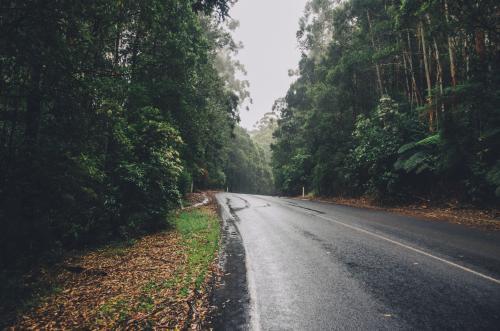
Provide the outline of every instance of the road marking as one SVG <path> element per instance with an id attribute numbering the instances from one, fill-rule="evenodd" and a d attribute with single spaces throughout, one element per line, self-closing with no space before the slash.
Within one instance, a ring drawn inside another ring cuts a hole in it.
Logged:
<path id="1" fill-rule="evenodd" d="M 377 238 L 394 244 L 415 252 L 426 256 L 442 262 L 449 265 L 457 268 L 498 284 L 500 284 L 500 280 L 471 269 L 431 254 L 422 250 L 413 247 L 399 242 L 378 234 L 350 225 L 328 217 L 324 216 L 320 214 L 312 214 L 315 216 L 338 224 L 359 232 L 361 232 Z"/>
<path id="2" fill-rule="evenodd" d="M 500 280 L 471 269 L 467 267 L 458 264 L 439 257 L 414 247 L 410 246 L 375 233 L 358 227 L 356 227 L 318 213 L 317 214 L 308 212 L 306 214 L 312 215 L 325 220 L 330 221 L 343 226 L 359 232 L 364 233 L 377 238 L 394 244 L 412 251 L 439 261 L 472 274 L 500 285 Z M 290 204 L 285 204 L 281 201 L 273 201 L 283 206 L 290 207 L 301 207 L 296 205 Z M 267 199 L 259 198 L 265 200 Z"/>

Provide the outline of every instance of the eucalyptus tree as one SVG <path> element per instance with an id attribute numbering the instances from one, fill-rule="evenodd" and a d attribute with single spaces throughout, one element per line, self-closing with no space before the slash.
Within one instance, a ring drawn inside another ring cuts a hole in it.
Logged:
<path id="1" fill-rule="evenodd" d="M 380 199 L 402 199 L 425 195 L 437 198 L 452 196 L 469 202 L 495 204 L 500 194 L 499 97 L 499 47 L 498 22 L 499 4 L 494 1 L 412 1 L 310 0 L 298 32 L 299 42 L 303 50 L 298 80 L 291 85 L 281 107 L 281 114 L 274 147 L 274 170 L 278 188 L 290 194 L 297 194 L 301 185 L 316 193 L 350 195 L 369 194 Z M 381 109 L 392 109 L 397 116 L 387 117 L 380 123 Z M 398 107 L 388 107 L 387 100 L 392 100 Z"/>

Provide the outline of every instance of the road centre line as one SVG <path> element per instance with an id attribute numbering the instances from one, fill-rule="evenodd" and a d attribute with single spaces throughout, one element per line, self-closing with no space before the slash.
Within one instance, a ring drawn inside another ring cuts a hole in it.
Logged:
<path id="1" fill-rule="evenodd" d="M 309 214 L 325 220 L 330 221 L 343 226 L 350 229 L 363 233 L 388 242 L 407 249 L 420 254 L 426 256 L 464 271 L 475 275 L 479 277 L 500 285 L 500 280 L 469 268 L 429 253 L 417 248 L 410 246 L 389 238 L 367 230 L 354 226 L 345 223 L 318 213 L 306 212 L 306 214 Z M 272 201 L 283 206 L 301 208 L 300 206 L 292 204 L 286 205 L 279 201 Z M 254 196 L 259 199 L 267 201 L 267 200 L 260 197 Z"/>
<path id="2" fill-rule="evenodd" d="M 420 254 L 434 259 L 454 267 L 470 273 L 500 285 L 500 280 L 489 276 L 477 271 L 473 270 L 469 268 L 458 264 L 416 248 L 386 237 L 364 229 L 354 226 L 345 223 L 323 215 L 319 214 L 311 214 L 317 217 L 325 220 L 330 221 L 348 228 L 377 238 L 391 243 L 407 249 Z"/>

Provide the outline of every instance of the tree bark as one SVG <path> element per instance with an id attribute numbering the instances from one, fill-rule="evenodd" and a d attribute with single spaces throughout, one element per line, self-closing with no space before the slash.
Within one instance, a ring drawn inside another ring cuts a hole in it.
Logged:
<path id="1" fill-rule="evenodd" d="M 485 48 L 486 50 L 485 43 L 485 33 L 484 31 L 480 29 L 476 29 L 475 34 L 475 46 L 476 52 L 481 62 L 481 64 L 483 64 L 485 59 Z"/>
<path id="2" fill-rule="evenodd" d="M 428 51 L 425 38 L 424 31 L 423 23 L 421 21 L 419 25 L 420 29 L 420 35 L 421 39 L 422 49 L 424 64 L 425 74 L 427 86 L 427 103 L 429 107 L 428 111 L 429 121 L 429 131 L 433 132 L 434 130 L 433 110 L 431 109 L 433 100 L 432 99 L 432 86 L 430 72 L 430 67 L 428 59 L 427 52 Z"/>
<path id="3" fill-rule="evenodd" d="M 377 80 L 380 97 L 381 96 L 385 93 L 385 91 L 383 87 L 381 76 L 381 70 L 379 65 L 377 61 L 374 61 L 376 70 Z M 372 45 L 374 51 L 378 51 L 378 50 L 375 43 L 370 14 L 368 10 L 367 11 L 367 20 L 369 28 L 371 41 Z"/>
<path id="4" fill-rule="evenodd" d="M 440 105 L 441 112 L 445 112 L 445 105 L 442 101 L 444 92 L 443 83 L 443 70 L 441 65 L 440 56 L 438 45 L 434 37 L 433 40 L 435 50 L 436 66 L 436 86 L 437 84 L 439 89 L 440 95 Z M 436 124 L 436 129 L 438 129 L 439 125 L 439 117 L 437 113 L 437 107 L 440 106 L 436 104 L 436 112 L 435 116 Z"/>
<path id="5" fill-rule="evenodd" d="M 413 93 L 410 84 L 410 79 L 408 76 L 408 71 L 409 71 L 406 59 L 406 51 L 402 45 L 402 56 L 404 72 L 404 79 L 406 91 L 407 99 L 411 101 L 410 102 L 411 107 L 413 107 Z"/>
<path id="6" fill-rule="evenodd" d="M 416 80 L 415 75 L 413 63 L 413 58 L 411 42 L 409 31 L 407 31 L 408 52 L 407 54 L 408 60 L 411 76 L 412 85 L 413 89 L 413 93 L 414 93 L 417 106 L 421 106 L 421 99 Z"/>
<path id="7" fill-rule="evenodd" d="M 455 58 L 452 39 L 448 34 L 447 38 L 448 48 L 449 57 L 450 65 L 450 69 L 451 83 L 453 87 L 456 87 L 457 83 L 457 78 L 456 69 Z M 447 0 L 445 0 L 444 4 L 445 8 L 445 18 L 448 25 L 449 23 L 449 15 L 448 4 Z"/>

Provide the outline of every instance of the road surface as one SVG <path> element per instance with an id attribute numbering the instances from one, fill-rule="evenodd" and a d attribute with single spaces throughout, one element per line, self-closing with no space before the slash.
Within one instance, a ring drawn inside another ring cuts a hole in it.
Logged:
<path id="1" fill-rule="evenodd" d="M 216 329 L 294 330 L 406 330 L 449 329 L 500 330 L 500 233 L 477 230 L 460 225 L 424 220 L 378 211 L 285 198 L 225 193 L 216 196 L 219 202 L 231 217 L 225 222 L 226 240 L 226 273 L 224 285 L 215 294 L 215 300 L 220 309 L 215 325 Z"/>

